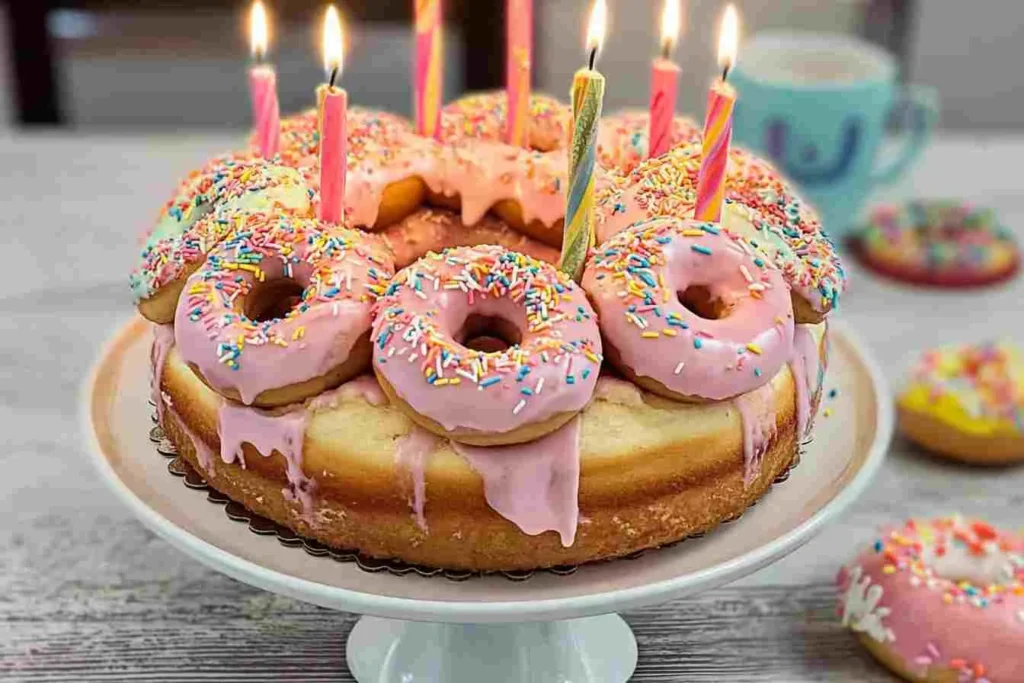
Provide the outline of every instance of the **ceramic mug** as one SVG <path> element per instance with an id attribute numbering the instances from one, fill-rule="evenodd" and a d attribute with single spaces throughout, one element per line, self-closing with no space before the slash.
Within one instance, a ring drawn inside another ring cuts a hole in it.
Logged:
<path id="1" fill-rule="evenodd" d="M 816 206 L 830 235 L 837 240 L 854 224 L 869 192 L 877 185 L 897 179 L 924 148 L 938 115 L 937 99 L 932 89 L 896 84 L 897 67 L 893 58 L 880 48 L 846 36 L 815 33 L 772 33 L 759 35 L 741 49 L 740 61 L 730 78 L 738 93 L 734 116 L 734 138 L 736 143 L 765 155 L 799 187 L 806 199 Z M 902 147 L 894 158 L 879 164 L 878 155 L 890 118 L 901 113 L 906 134 Z"/>

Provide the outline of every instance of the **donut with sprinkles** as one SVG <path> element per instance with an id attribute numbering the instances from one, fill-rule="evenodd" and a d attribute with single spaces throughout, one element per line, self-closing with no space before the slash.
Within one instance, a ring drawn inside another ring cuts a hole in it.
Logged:
<path id="1" fill-rule="evenodd" d="M 996 284 L 1013 277 L 1020 268 L 1020 252 L 1012 233 L 998 223 L 994 211 L 950 200 L 924 200 L 892 205 L 883 205 L 873 209 L 867 221 L 853 240 L 854 252 L 867 267 L 884 276 L 904 282 L 941 287 L 966 287 Z"/>
<path id="2" fill-rule="evenodd" d="M 398 115 L 361 107 L 350 107 L 347 112 L 347 175 L 345 199 L 346 224 L 352 227 L 379 230 L 398 222 L 422 204 L 427 189 L 422 177 L 432 174 L 437 163 L 436 146 L 414 134 L 411 124 Z M 319 140 L 317 110 L 311 109 L 281 120 L 280 163 L 299 169 L 313 188 L 319 190 Z M 249 145 L 254 151 L 258 146 L 254 134 Z"/>
<path id="3" fill-rule="evenodd" d="M 438 138 L 441 142 L 440 163 L 434 178 L 427 179 L 433 204 L 460 210 L 464 224 L 473 225 L 489 210 L 493 210 L 514 228 L 551 246 L 560 247 L 565 203 L 565 186 L 568 166 L 567 147 L 570 136 L 571 111 L 568 106 L 549 96 L 538 94 L 531 95 L 526 148 L 515 147 L 505 143 L 506 97 L 504 90 L 470 95 L 443 107 Z"/>
<path id="4" fill-rule="evenodd" d="M 900 430 L 911 440 L 933 453 L 956 460 L 978 464 L 1001 464 L 1024 461 L 1024 348 L 1008 342 L 989 342 L 980 344 L 952 345 L 926 351 L 912 370 L 911 378 L 897 400 Z"/>
<path id="5" fill-rule="evenodd" d="M 399 272 L 378 303 L 372 335 L 374 370 L 385 393 L 421 427 L 464 444 L 503 445 L 536 440 L 568 422 L 588 403 L 594 391 L 602 360 L 602 346 L 595 315 L 581 288 L 553 266 L 495 245 L 455 248 L 428 255 Z"/>
<path id="6" fill-rule="evenodd" d="M 833 245 L 824 233 L 817 215 L 769 163 L 741 149 L 732 147 L 727 167 L 722 222 L 752 245 L 762 250 L 782 272 L 794 295 L 793 305 L 797 323 L 818 323 L 836 306 L 845 288 L 846 276 Z M 632 172 L 615 176 L 599 187 L 595 201 L 598 243 L 637 222 L 658 216 L 691 217 L 695 203 L 701 155 L 701 142 L 693 141 L 676 146 L 663 156 L 642 162 Z"/>
<path id="7" fill-rule="evenodd" d="M 231 213 L 241 211 L 278 211 L 299 216 L 312 216 L 312 191 L 295 170 L 245 155 L 231 154 L 215 158 L 183 181 L 175 195 L 162 209 L 158 221 L 147 236 L 136 266 L 129 277 L 130 286 L 140 313 L 149 320 L 162 324 L 171 322 L 184 279 L 219 240 L 226 236 Z M 204 219 L 215 211 L 218 218 Z"/>
<path id="8" fill-rule="evenodd" d="M 209 253 L 203 266 L 189 277 L 178 303 L 174 322 L 175 342 L 181 355 L 203 382 L 229 400 L 266 408 L 298 402 L 321 393 L 366 370 L 370 356 L 369 335 L 372 305 L 394 273 L 389 253 L 377 241 L 359 232 L 284 215 L 248 213 L 232 233 Z"/>
<path id="9" fill-rule="evenodd" d="M 658 218 L 634 225 L 598 247 L 584 273 L 583 286 L 596 308 L 607 357 L 624 375 L 647 390 L 672 399 L 691 401 L 723 400 L 752 391 L 770 381 L 793 356 L 794 324 L 789 292 L 780 272 L 763 256 L 717 224 L 669 218 Z"/>
<path id="10" fill-rule="evenodd" d="M 1024 537 L 998 529 L 982 520 L 951 516 L 932 519 L 911 519 L 900 526 L 884 531 L 872 544 L 841 569 L 837 577 L 840 619 L 844 627 L 849 628 L 878 660 L 908 681 L 935 683 L 1007 683 L 1024 680 L 1024 657 L 1020 656 L 1024 635 Z"/>

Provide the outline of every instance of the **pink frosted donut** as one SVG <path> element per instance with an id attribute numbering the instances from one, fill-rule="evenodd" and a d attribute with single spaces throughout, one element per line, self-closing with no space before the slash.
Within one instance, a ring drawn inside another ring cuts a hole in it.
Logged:
<path id="1" fill-rule="evenodd" d="M 639 164 L 648 158 L 650 121 L 649 111 L 645 110 L 625 110 L 610 116 L 604 116 L 600 119 L 597 153 L 598 162 L 605 170 L 613 170 L 623 173 L 629 173 Z M 692 143 L 701 141 L 701 129 L 692 118 L 681 116 L 675 116 L 669 134 L 669 147 L 682 143 Z"/>
<path id="2" fill-rule="evenodd" d="M 504 90 L 469 95 L 446 106 L 442 111 L 439 138 L 442 143 L 438 175 L 426 179 L 436 201 L 450 207 L 455 202 L 461 207 L 463 221 L 469 225 L 476 223 L 491 208 L 517 229 L 554 246 L 560 245 L 568 162 L 566 148 L 570 134 L 571 113 L 568 106 L 549 96 L 534 94 L 531 99 L 527 146 L 522 149 L 505 143 L 506 97 Z"/>
<path id="3" fill-rule="evenodd" d="M 600 368 L 602 348 L 595 316 L 582 290 L 553 266 L 495 245 L 453 248 L 441 254 L 431 253 L 398 273 L 379 303 L 372 334 L 375 373 L 388 396 L 425 429 L 461 442 L 477 445 L 501 445 L 535 440 L 565 424 L 587 404 L 593 394 Z"/>
<path id="4" fill-rule="evenodd" d="M 601 245 L 588 263 L 582 283 L 598 312 L 608 360 L 641 386 L 666 397 L 684 400 L 721 400 L 743 394 L 766 384 L 793 355 L 794 323 L 789 291 L 779 271 L 754 249 L 716 224 L 661 217 L 635 225 Z"/>
<path id="5" fill-rule="evenodd" d="M 909 520 L 900 528 L 888 530 L 838 573 L 839 613 L 843 625 L 855 632 L 876 658 L 908 680 L 933 682 L 1008 683 L 1024 680 L 1024 537 L 1000 531 L 985 522 L 953 516 L 928 520 Z"/>
<path id="6" fill-rule="evenodd" d="M 188 278 L 175 315 L 175 341 L 183 358 L 204 382 L 230 400 L 263 407 L 286 405 L 315 395 L 365 371 L 370 358 L 369 337 L 372 305 L 394 272 L 387 250 L 359 232 L 321 224 L 314 220 L 267 214 L 248 214 L 234 232 L 208 255 L 205 264 Z"/>

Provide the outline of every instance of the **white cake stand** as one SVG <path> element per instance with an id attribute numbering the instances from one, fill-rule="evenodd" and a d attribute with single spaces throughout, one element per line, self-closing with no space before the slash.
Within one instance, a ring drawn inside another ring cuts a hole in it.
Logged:
<path id="1" fill-rule="evenodd" d="M 843 325 L 833 326 L 827 389 L 838 388 L 838 397 L 823 401 L 836 417 L 818 418 L 814 438 L 787 482 L 777 485 L 739 520 L 677 546 L 649 552 L 638 559 L 593 564 L 565 577 L 541 572 L 520 583 L 497 575 L 456 582 L 439 577 L 374 573 L 282 546 L 275 538 L 252 535 L 170 475 L 149 441 L 148 362 L 149 331 L 145 323 L 138 319 L 121 329 L 107 346 L 84 390 L 84 425 L 94 462 L 113 491 L 155 533 L 210 567 L 259 588 L 334 609 L 363 614 L 348 639 L 347 660 L 353 675 L 362 683 L 557 681 L 616 683 L 628 680 L 635 667 L 638 647 L 629 627 L 615 612 L 678 598 L 725 584 L 764 567 L 804 544 L 864 490 L 881 462 L 893 429 L 891 401 L 881 373 Z"/>

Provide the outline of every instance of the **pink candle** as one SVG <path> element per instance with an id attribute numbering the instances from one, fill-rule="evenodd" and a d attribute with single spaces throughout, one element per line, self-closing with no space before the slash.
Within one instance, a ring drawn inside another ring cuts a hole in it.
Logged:
<path id="1" fill-rule="evenodd" d="M 341 224 L 344 218 L 344 203 L 347 168 L 347 136 L 346 125 L 348 96 L 345 90 L 334 86 L 342 67 L 342 40 L 340 19 L 334 6 L 330 6 L 325 17 L 324 28 L 324 43 L 325 65 L 329 73 L 327 87 L 317 92 L 323 96 L 320 125 L 321 134 L 320 147 L 320 219 L 326 222 Z"/>
<path id="2" fill-rule="evenodd" d="M 507 98 L 506 141 L 511 145 L 522 147 L 527 146 L 527 133 L 529 116 L 531 85 L 533 0 L 508 0 L 506 9 L 507 13 L 506 58 L 506 94 Z"/>
<path id="3" fill-rule="evenodd" d="M 415 0 L 415 48 L 414 71 L 414 103 L 416 131 L 421 135 L 434 138 L 439 131 L 442 90 L 442 42 L 441 27 L 442 21 L 441 0 Z"/>
<path id="4" fill-rule="evenodd" d="M 702 157 L 700 166 L 694 215 L 697 220 L 720 222 L 724 195 L 724 184 L 732 132 L 732 113 L 736 97 L 735 91 L 726 81 L 728 72 L 735 60 L 738 26 L 738 21 L 734 6 L 730 4 L 726 7 L 719 44 L 719 61 L 723 67 L 723 76 L 715 81 L 709 91 L 703 135 Z"/>
<path id="5" fill-rule="evenodd" d="M 677 41 L 681 19 L 680 0 L 665 0 L 661 21 L 662 56 L 652 62 L 651 90 L 649 116 L 648 157 L 655 157 L 664 154 L 670 148 L 680 69 L 671 59 L 671 54 Z"/>
<path id="6" fill-rule="evenodd" d="M 262 2 L 255 1 L 250 14 L 250 35 L 253 55 L 257 63 L 249 70 L 249 78 L 255 130 L 261 157 L 271 158 L 278 153 L 280 136 L 280 119 L 275 70 L 270 66 L 262 63 L 267 50 L 268 34 L 266 14 Z"/>

